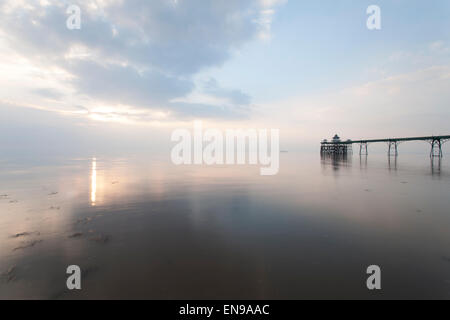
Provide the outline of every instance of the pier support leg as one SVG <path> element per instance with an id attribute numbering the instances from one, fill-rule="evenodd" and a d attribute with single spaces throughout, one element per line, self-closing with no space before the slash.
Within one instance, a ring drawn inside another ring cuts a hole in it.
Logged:
<path id="1" fill-rule="evenodd" d="M 437 157 L 442 158 L 443 156 L 442 147 L 442 143 L 441 139 L 434 139 L 431 143 L 431 148 L 430 157 Z"/>
<path id="2" fill-rule="evenodd" d="M 368 155 L 368 150 L 367 145 L 369 144 L 365 143 L 361 143 L 360 146 L 360 155 Z"/>
<path id="3" fill-rule="evenodd" d="M 398 142 L 395 141 L 391 141 L 387 144 L 389 145 L 388 154 L 390 156 L 398 156 Z"/>

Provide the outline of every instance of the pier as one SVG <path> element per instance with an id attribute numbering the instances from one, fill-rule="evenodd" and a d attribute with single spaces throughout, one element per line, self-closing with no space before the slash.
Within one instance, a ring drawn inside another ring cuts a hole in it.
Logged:
<path id="1" fill-rule="evenodd" d="M 368 145 L 371 143 L 387 143 L 388 147 L 388 155 L 398 156 L 398 146 L 400 143 L 414 141 L 424 141 L 430 143 L 431 146 L 430 157 L 443 157 L 442 147 L 444 143 L 450 141 L 450 135 L 438 136 L 409 137 L 405 138 L 367 139 L 369 140 L 350 140 L 342 141 L 338 135 L 335 135 L 331 141 L 326 140 L 326 139 L 321 142 L 321 154 L 346 154 L 352 151 L 353 144 L 359 144 L 359 155 L 368 155 Z"/>

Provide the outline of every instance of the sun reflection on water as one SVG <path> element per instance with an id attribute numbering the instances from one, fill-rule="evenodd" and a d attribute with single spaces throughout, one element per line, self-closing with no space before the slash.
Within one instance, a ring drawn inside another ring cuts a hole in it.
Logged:
<path id="1" fill-rule="evenodd" d="M 93 158 L 92 161 L 91 183 L 91 205 L 94 206 L 96 205 L 96 200 L 97 182 L 97 175 L 96 162 L 96 158 Z"/>

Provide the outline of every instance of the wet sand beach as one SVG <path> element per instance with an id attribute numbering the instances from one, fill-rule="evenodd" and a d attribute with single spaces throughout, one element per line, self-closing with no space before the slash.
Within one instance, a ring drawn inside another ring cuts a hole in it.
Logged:
<path id="1" fill-rule="evenodd" d="M 4 161 L 0 179 L 0 299 L 116 299 L 120 298 L 157 299 L 210 299 L 395 298 L 450 298 L 450 197 L 450 167 L 446 158 L 434 165 L 425 154 L 404 155 L 389 161 L 385 155 L 353 156 L 346 159 L 321 159 L 319 155 L 290 152 L 280 154 L 280 174 L 266 178 L 259 175 L 259 168 L 251 166 L 174 166 L 165 158 L 152 157 L 60 159 L 36 164 Z M 382 291 L 372 293 L 366 289 L 366 268 L 374 263 L 382 269 Z M 80 265 L 82 272 L 82 290 L 70 292 L 66 287 L 68 265 Z"/>

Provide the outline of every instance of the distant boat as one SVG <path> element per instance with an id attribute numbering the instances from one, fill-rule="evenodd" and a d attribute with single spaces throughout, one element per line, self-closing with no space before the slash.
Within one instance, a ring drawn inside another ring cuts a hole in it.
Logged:
<path id="1" fill-rule="evenodd" d="M 281 150 L 280 153 L 288 153 L 288 151 L 286 150 Z"/>

